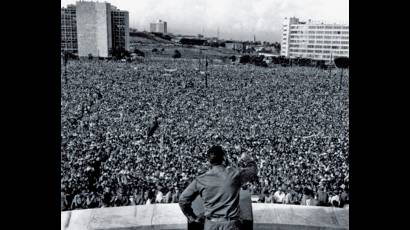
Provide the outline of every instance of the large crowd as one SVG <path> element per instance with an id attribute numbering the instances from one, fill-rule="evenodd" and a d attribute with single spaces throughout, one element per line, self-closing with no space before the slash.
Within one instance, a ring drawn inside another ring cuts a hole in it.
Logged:
<path id="1" fill-rule="evenodd" d="M 238 156 L 244 152 L 249 154 L 258 162 L 258 177 L 242 187 L 253 193 L 256 202 L 332 206 L 343 207 L 349 204 L 349 176 L 348 153 L 349 148 L 348 113 L 348 72 L 341 82 L 337 71 L 332 71 L 332 76 L 326 71 L 311 67 L 276 67 L 265 68 L 249 65 L 218 63 L 209 63 L 207 75 L 208 87 L 205 87 L 205 74 L 199 70 L 198 60 L 182 59 L 148 59 L 141 63 L 131 63 L 97 60 L 73 60 L 62 66 L 61 123 L 61 199 L 62 210 L 178 202 L 179 195 L 194 177 L 209 169 L 205 155 L 207 149 L 214 144 L 221 145 L 227 153 L 228 159 L 227 164 L 236 164 Z"/>

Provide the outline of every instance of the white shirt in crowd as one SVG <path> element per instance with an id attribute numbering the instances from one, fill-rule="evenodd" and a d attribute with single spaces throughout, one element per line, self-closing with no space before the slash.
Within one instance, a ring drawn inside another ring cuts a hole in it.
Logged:
<path id="1" fill-rule="evenodd" d="M 155 202 L 157 203 L 161 203 L 161 202 L 163 198 L 163 193 L 159 191 L 156 196 Z"/>
<path id="2" fill-rule="evenodd" d="M 274 194 L 274 201 L 277 203 L 283 203 L 285 200 L 286 194 L 282 191 L 276 191 Z"/>
<path id="3" fill-rule="evenodd" d="M 331 197 L 330 197 L 329 201 L 331 205 L 332 204 L 333 206 L 333 201 L 336 201 L 340 206 L 340 199 L 339 195 L 335 195 Z"/>

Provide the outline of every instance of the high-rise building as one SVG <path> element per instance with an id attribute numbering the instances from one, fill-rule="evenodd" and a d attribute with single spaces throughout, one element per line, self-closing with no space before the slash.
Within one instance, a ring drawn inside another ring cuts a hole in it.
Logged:
<path id="1" fill-rule="evenodd" d="M 285 18 L 282 30 L 281 55 L 290 58 L 294 58 L 298 57 L 303 58 L 308 58 L 316 60 L 330 60 L 335 57 L 349 57 L 349 25 L 335 24 L 327 24 L 319 22 L 314 22 L 310 21 L 306 22 L 299 21 L 299 19 L 294 17 L 289 18 Z"/>
<path id="2" fill-rule="evenodd" d="M 90 1 L 79 1 L 74 5 L 69 5 L 65 8 L 61 8 L 61 23 L 62 27 L 61 32 L 61 50 L 76 53 L 81 57 L 87 56 L 90 54 L 93 56 L 106 57 L 110 56 L 110 52 L 114 49 L 122 49 L 129 50 L 129 12 L 120 10 L 106 2 L 102 3 Z"/>
<path id="3" fill-rule="evenodd" d="M 130 33 L 129 26 L 129 12 L 120 10 L 115 7 L 112 7 L 111 11 L 112 27 L 112 37 L 113 49 L 124 49 L 128 51 L 129 51 L 129 37 Z"/>
<path id="4" fill-rule="evenodd" d="M 76 5 L 77 29 L 78 51 L 79 56 L 87 56 L 90 54 L 93 56 L 104 57 L 109 57 L 109 52 L 112 48 L 111 8 L 111 6 L 109 3 L 105 3 L 86 1 L 79 1 Z"/>
<path id="5" fill-rule="evenodd" d="M 167 22 L 160 20 L 156 21 L 158 22 L 150 23 L 150 32 L 153 32 L 166 34 L 167 32 Z"/>
<path id="6" fill-rule="evenodd" d="M 75 5 L 68 5 L 65 9 L 64 6 L 61 10 L 61 51 L 64 52 L 77 53 L 78 51 L 77 40 L 77 35 L 76 14 L 76 9 Z"/>

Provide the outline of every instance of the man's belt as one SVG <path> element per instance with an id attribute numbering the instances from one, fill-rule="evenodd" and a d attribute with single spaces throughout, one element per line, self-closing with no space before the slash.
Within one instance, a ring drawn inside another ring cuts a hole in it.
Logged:
<path id="1" fill-rule="evenodd" d="M 215 218 L 211 217 L 207 217 L 206 219 L 213 222 L 224 222 L 228 221 L 239 220 L 239 217 L 221 217 Z"/>

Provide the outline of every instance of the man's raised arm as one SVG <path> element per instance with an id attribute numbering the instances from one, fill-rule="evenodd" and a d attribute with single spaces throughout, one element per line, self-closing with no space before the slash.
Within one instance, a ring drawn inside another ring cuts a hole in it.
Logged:
<path id="1" fill-rule="evenodd" d="M 257 165 L 255 161 L 248 155 L 244 153 L 243 153 L 240 158 L 238 164 L 239 168 L 240 166 L 241 174 L 241 183 L 243 184 L 251 180 L 257 176 Z"/>

